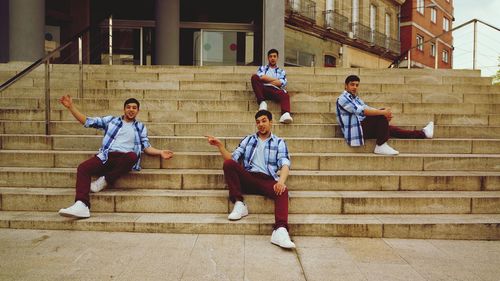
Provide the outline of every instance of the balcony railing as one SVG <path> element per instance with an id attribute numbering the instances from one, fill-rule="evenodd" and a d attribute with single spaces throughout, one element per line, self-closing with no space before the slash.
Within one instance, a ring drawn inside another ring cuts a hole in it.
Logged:
<path id="1" fill-rule="evenodd" d="M 372 32 L 370 28 L 370 27 L 364 25 L 357 22 L 355 23 L 351 23 L 351 30 L 353 33 L 354 38 L 360 39 L 365 41 L 368 42 L 372 42 Z"/>
<path id="2" fill-rule="evenodd" d="M 330 29 L 332 29 L 347 34 L 349 31 L 349 27 L 348 18 L 332 10 L 329 10 L 325 12 L 325 28 Z"/>
<path id="3" fill-rule="evenodd" d="M 393 52 L 397 54 L 400 54 L 401 50 L 401 42 L 397 40 L 387 37 L 386 40 L 386 48 Z"/>
<path id="4" fill-rule="evenodd" d="M 386 46 L 386 35 L 375 30 L 372 30 L 371 33 L 372 40 L 371 41 L 372 45 L 373 45 L 385 48 Z"/>
<path id="5" fill-rule="evenodd" d="M 286 3 L 286 10 L 291 13 L 293 14 L 297 14 L 306 18 L 314 22 L 316 19 L 316 4 L 314 1 L 310 0 L 287 0 Z"/>

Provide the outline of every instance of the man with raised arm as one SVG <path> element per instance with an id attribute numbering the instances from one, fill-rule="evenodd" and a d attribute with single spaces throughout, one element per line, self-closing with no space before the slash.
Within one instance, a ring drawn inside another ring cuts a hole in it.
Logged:
<path id="1" fill-rule="evenodd" d="M 264 100 L 269 99 L 279 102 L 281 107 L 281 116 L 279 122 L 287 124 L 292 123 L 293 119 L 290 115 L 290 97 L 285 88 L 287 84 L 286 74 L 285 71 L 277 66 L 278 56 L 278 52 L 276 49 L 272 49 L 267 52 L 268 58 L 268 65 L 260 66 L 256 73 L 251 78 L 252 87 L 258 103 L 259 105 L 259 110 L 267 110 L 267 104 Z"/>
<path id="2" fill-rule="evenodd" d="M 72 98 L 68 95 L 60 97 L 59 102 L 68 109 L 77 120 L 86 127 L 100 129 L 104 130 L 104 136 L 101 147 L 98 154 L 80 164 L 77 170 L 76 191 L 75 202 L 72 206 L 59 210 L 59 214 L 63 216 L 82 218 L 86 218 L 90 217 L 90 191 L 95 192 L 99 192 L 108 185 L 112 185 L 119 177 L 129 172 L 132 168 L 135 170 L 140 170 L 140 158 L 143 151 L 147 154 L 152 155 L 158 155 L 165 159 L 169 159 L 173 156 L 173 152 L 169 150 L 160 150 L 155 148 L 150 145 L 145 125 L 136 119 L 140 106 L 139 101 L 133 98 L 127 99 L 124 104 L 124 114 L 120 116 L 88 117 L 80 112 L 73 103 Z M 98 176 L 99 178 L 91 183 L 91 176 Z"/>
<path id="3" fill-rule="evenodd" d="M 432 138 L 434 130 L 434 123 L 430 122 L 421 130 L 405 130 L 389 124 L 393 116 L 390 108 L 384 108 L 378 109 L 368 106 L 364 102 L 358 95 L 358 89 L 360 82 L 360 78 L 355 75 L 350 75 L 345 80 L 345 89 L 338 98 L 336 102 L 336 113 L 337 121 L 340 126 L 346 142 L 351 146 L 359 146 L 363 145 L 365 139 L 376 139 L 376 145 L 373 153 L 384 155 L 396 155 L 400 153 L 387 144 L 389 137 L 411 139 L 419 139 Z"/>
<path id="4" fill-rule="evenodd" d="M 271 238 L 272 243 L 284 248 L 295 248 L 295 244 L 290 239 L 288 231 L 288 190 L 285 182 L 289 173 L 290 161 L 287 146 L 284 140 L 271 133 L 272 121 L 272 114 L 266 110 L 259 110 L 255 116 L 257 133 L 246 136 L 231 154 L 220 140 L 212 136 L 206 136 L 210 144 L 217 147 L 224 160 L 223 168 L 225 179 L 229 189 L 229 198 L 235 205 L 228 217 L 229 220 L 238 220 L 248 215 L 248 208 L 244 202 L 243 193 L 260 194 L 274 200 L 275 208 L 275 223 Z M 243 167 L 239 162 L 241 158 Z"/>

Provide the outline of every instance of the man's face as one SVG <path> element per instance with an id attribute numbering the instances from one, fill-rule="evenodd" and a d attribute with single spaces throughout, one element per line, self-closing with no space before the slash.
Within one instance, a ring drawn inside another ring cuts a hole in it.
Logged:
<path id="1" fill-rule="evenodd" d="M 125 120 L 127 121 L 131 121 L 135 119 L 139 112 L 139 108 L 137 104 L 135 103 L 127 103 L 124 108 L 124 112 Z"/>
<path id="2" fill-rule="evenodd" d="M 278 54 L 274 53 L 272 53 L 268 55 L 268 61 L 270 66 L 275 66 L 277 64 L 278 58 Z"/>
<path id="3" fill-rule="evenodd" d="M 359 86 L 359 81 L 352 81 L 347 84 L 345 84 L 345 90 L 350 93 L 354 95 L 358 94 L 357 93 L 357 90 Z"/>
<path id="4" fill-rule="evenodd" d="M 265 135 L 269 133 L 271 129 L 272 123 L 273 122 L 269 120 L 267 116 L 264 115 L 259 117 L 256 120 L 256 126 L 260 135 Z"/>

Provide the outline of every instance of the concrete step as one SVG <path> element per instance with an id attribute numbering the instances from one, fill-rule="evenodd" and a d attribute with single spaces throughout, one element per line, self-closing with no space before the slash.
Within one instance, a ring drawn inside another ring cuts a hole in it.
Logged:
<path id="1" fill-rule="evenodd" d="M 450 191 L 446 192 L 428 191 L 365 191 L 361 192 L 347 191 L 289 191 L 289 214 L 296 214 L 500 214 L 500 191 L 464 192 Z M 228 199 L 228 192 L 223 190 L 127 190 L 110 189 L 91 195 L 92 212 L 162 213 L 218 213 L 227 214 L 234 208 Z M 55 211 L 73 204 L 75 193 L 74 188 L 24 188 L 0 187 L 1 211 Z M 245 201 L 251 213 L 256 214 L 274 214 L 274 201 L 258 195 L 245 195 Z"/>
<path id="2" fill-rule="evenodd" d="M 199 73 L 190 71 L 175 73 L 157 73 L 153 72 L 149 73 L 125 72 L 91 72 L 85 71 L 82 78 L 85 82 L 95 80 L 122 81 L 197 81 L 248 82 L 252 74 L 256 72 L 257 66 L 252 71 L 245 73 Z M 492 81 L 491 77 L 478 77 L 442 76 L 429 74 L 415 75 L 407 75 L 403 73 L 395 73 L 387 72 L 374 75 L 364 75 L 361 79 L 363 83 L 396 84 L 432 84 L 439 85 L 443 84 L 474 85 L 491 85 Z M 295 73 L 290 73 L 286 75 L 289 82 L 294 83 L 314 82 L 317 83 L 344 83 L 346 76 L 345 74 L 324 74 L 302 73 Z M 72 85 L 80 80 L 80 72 L 66 72 L 52 71 L 50 77 L 52 82 L 58 82 L 62 80 L 66 80 Z M 45 80 L 45 72 L 34 72 L 22 79 L 25 80 L 33 80 L 35 85 Z M 14 72 L 0 72 L 0 81 L 4 81 L 14 76 Z"/>
<path id="3" fill-rule="evenodd" d="M 161 123 L 154 122 L 154 123 L 145 122 L 150 136 L 195 136 L 200 137 L 205 135 L 209 135 L 231 137 L 241 137 L 255 131 L 255 125 L 251 123 Z M 338 125 L 328 124 L 294 124 L 288 125 L 274 124 L 273 129 L 273 133 L 284 138 L 292 137 L 341 138 L 342 134 Z M 435 127 L 434 138 L 462 138 L 466 137 L 469 139 L 500 139 L 500 126 L 476 126 L 472 127 L 467 125 L 439 125 Z M 0 120 L 0 133 L 7 134 L 45 134 L 45 123 L 41 121 L 16 121 Z M 94 129 L 85 128 L 77 122 L 73 121 L 54 121 L 50 123 L 51 134 L 60 135 L 102 135 L 102 131 Z M 411 130 L 420 129 L 424 126 L 399 126 L 402 128 Z"/>
<path id="4" fill-rule="evenodd" d="M 370 153 L 291 153 L 292 168 L 298 170 L 321 171 L 338 171 L 351 170 L 353 166 L 365 171 L 495 171 L 500 172 L 500 155 L 482 154 L 401 154 L 396 157 L 382 156 Z M 0 162 L 2 166 L 11 167 L 34 167 L 57 168 L 76 167 L 82 162 L 95 155 L 96 151 L 58 151 L 36 150 L 27 151 L 23 150 L 0 150 Z M 158 157 L 144 155 L 141 164 L 143 168 L 152 169 L 217 169 L 222 167 L 223 160 L 218 152 L 176 152 L 175 157 L 169 160 L 164 160 Z"/>
<path id="5" fill-rule="evenodd" d="M 143 110 L 140 111 L 139 119 L 146 122 L 164 122 L 187 123 L 215 123 L 222 119 L 227 123 L 239 123 L 247 121 L 252 123 L 256 112 L 220 111 L 214 111 L 160 110 Z M 410 125 L 421 124 L 422 127 L 430 121 L 434 121 L 435 125 L 464 125 L 497 126 L 500 122 L 500 114 L 457 114 L 399 113 L 393 122 L 394 125 Z M 0 110 L 0 120 L 22 120 L 45 121 L 45 109 L 6 109 L 4 108 Z M 294 124 L 337 124 L 336 113 L 314 113 L 301 112 L 297 113 L 293 113 Z M 59 109 L 55 110 L 51 110 L 51 121 L 74 121 L 75 119 L 69 111 L 64 109 Z M 91 110 L 85 110 L 85 114 L 89 116 L 102 116 L 111 115 L 118 116 L 124 113 L 122 110 L 96 109 Z M 268 109 L 277 114 L 281 113 L 278 106 L 271 105 Z M 279 119 L 279 114 L 274 117 Z"/>
<path id="6" fill-rule="evenodd" d="M 375 191 L 379 190 L 432 191 L 500 191 L 500 173 L 483 171 L 364 171 L 360 170 L 344 171 L 310 171 L 292 170 L 286 184 L 293 191 Z M 214 170 L 190 169 L 144 169 L 139 172 L 132 172 L 120 178 L 115 184 L 115 188 L 126 189 L 224 189 L 225 185 L 222 168 Z M 62 188 L 74 186 L 76 177 L 76 168 L 68 168 L 0 167 L 0 186 L 9 187 Z"/>
<path id="7" fill-rule="evenodd" d="M 500 215 L 496 214 L 426 215 L 317 215 L 292 214 L 288 217 L 291 236 L 332 236 L 386 238 L 447 239 L 500 240 Z M 18 229 L 52 229 L 71 230 L 169 233 L 230 234 L 267 235 L 271 234 L 275 216 L 268 214 L 256 215 L 252 214 L 237 222 L 227 221 L 227 214 L 186 214 L 178 213 L 166 214 L 144 213 L 93 213 L 92 218 L 81 220 L 75 220 L 62 217 L 54 212 L 16 212 L 0 211 L 0 227 Z"/>
<path id="8" fill-rule="evenodd" d="M 496 139 L 414 139 L 391 139 L 390 143 L 402 153 L 452 154 L 500 154 L 500 140 Z M 101 147 L 102 136 L 92 135 L 13 135 L 5 134 L 0 136 L 0 148 L 6 150 L 76 150 L 96 151 Z M 289 150 L 295 153 L 372 153 L 375 146 L 375 140 L 367 140 L 363 147 L 351 147 L 346 144 L 343 138 L 294 138 L 286 138 Z M 214 147 L 208 145 L 205 137 L 197 137 L 171 136 L 167 137 L 151 136 L 150 141 L 154 147 L 167 148 L 176 152 L 211 152 L 218 151 Z M 227 149 L 232 150 L 237 146 L 243 137 L 220 137 Z"/>

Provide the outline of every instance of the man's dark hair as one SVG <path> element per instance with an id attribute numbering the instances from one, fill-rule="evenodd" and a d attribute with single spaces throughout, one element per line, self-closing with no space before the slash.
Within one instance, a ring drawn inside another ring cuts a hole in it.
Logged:
<path id="1" fill-rule="evenodd" d="M 137 108 L 139 109 L 140 108 L 140 104 L 138 100 L 134 98 L 131 98 L 127 99 L 124 103 L 124 109 L 127 105 L 128 104 L 133 103 L 137 104 Z"/>
<path id="2" fill-rule="evenodd" d="M 356 75 L 350 75 L 345 79 L 345 83 L 346 85 L 350 83 L 351 82 L 355 81 L 360 82 L 360 78 Z"/>
<path id="3" fill-rule="evenodd" d="M 271 120 L 272 122 L 272 113 L 266 110 L 260 110 L 256 113 L 255 118 L 256 121 L 259 117 L 266 115 L 270 122 Z"/>
<path id="4" fill-rule="evenodd" d="M 273 53 L 276 53 L 277 56 L 279 56 L 279 54 L 278 50 L 274 49 L 270 49 L 267 53 L 267 57 L 268 56 Z"/>

